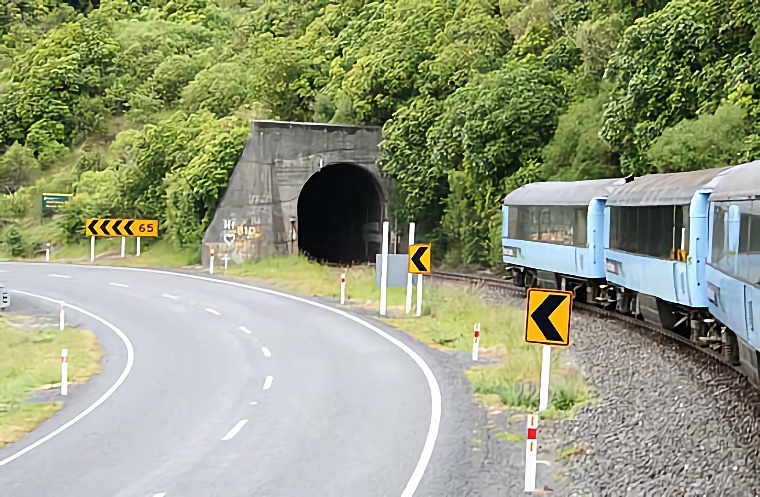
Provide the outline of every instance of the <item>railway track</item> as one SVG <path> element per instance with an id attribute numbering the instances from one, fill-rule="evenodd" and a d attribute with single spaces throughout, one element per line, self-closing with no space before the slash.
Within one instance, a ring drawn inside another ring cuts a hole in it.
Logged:
<path id="1" fill-rule="evenodd" d="M 706 347 L 699 347 L 690 340 L 678 334 L 647 322 L 600 308 L 583 302 L 573 301 L 573 308 L 591 314 L 604 318 L 623 322 L 630 326 L 654 332 L 668 339 L 697 351 L 716 361 L 716 365 L 725 371 L 739 375 L 746 380 L 750 381 L 741 368 L 726 361 L 723 356 Z M 526 298 L 526 288 L 519 287 L 505 280 L 491 276 L 472 274 L 466 274 L 443 271 L 436 271 L 431 276 L 433 280 L 468 284 L 475 287 L 484 289 L 504 297 L 511 297 Z M 753 384 L 754 388 L 760 390 L 760 385 Z"/>

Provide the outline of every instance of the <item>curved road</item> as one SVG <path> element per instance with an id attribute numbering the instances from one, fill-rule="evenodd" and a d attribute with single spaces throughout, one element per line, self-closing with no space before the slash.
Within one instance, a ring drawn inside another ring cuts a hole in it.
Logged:
<path id="1" fill-rule="evenodd" d="M 412 496 L 434 449 L 440 417 L 440 392 L 431 372 L 414 351 L 358 318 L 295 298 L 198 277 L 145 270 L 48 264 L 0 264 L 5 288 L 37 295 L 11 294 L 11 305 L 38 305 L 55 311 L 55 304 L 38 298 L 59 299 L 88 313 L 67 309 L 67 318 L 96 331 L 107 356 L 103 374 L 84 385 L 71 388 L 65 407 L 23 441 L 0 450 L 0 494 L 4 497 L 129 497 L 344 496 L 351 497 Z M 106 394 L 106 398 L 82 418 L 81 413 Z"/>

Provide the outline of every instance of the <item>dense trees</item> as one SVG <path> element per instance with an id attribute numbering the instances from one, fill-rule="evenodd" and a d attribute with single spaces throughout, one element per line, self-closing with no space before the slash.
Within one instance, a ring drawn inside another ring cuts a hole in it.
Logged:
<path id="1" fill-rule="evenodd" d="M 89 215 L 156 216 L 166 237 L 178 245 L 197 244 L 244 144 L 250 118 L 258 118 L 383 125 L 381 169 L 396 179 L 394 216 L 401 222 L 416 220 L 427 235 L 446 247 L 451 262 L 495 262 L 499 260 L 499 207 L 504 194 L 526 182 L 551 179 L 572 180 L 714 167 L 755 158 L 760 148 L 760 36 L 756 32 L 759 14 L 753 0 L 312 0 L 104 0 L 97 2 L 42 0 L 6 0 L 0 4 L 0 178 L 7 194 L 0 202 L 0 217 L 17 252 L 22 240 L 8 226 L 39 222 L 39 195 L 44 189 L 76 193 L 54 222 L 61 240 L 79 240 L 82 219 Z"/>

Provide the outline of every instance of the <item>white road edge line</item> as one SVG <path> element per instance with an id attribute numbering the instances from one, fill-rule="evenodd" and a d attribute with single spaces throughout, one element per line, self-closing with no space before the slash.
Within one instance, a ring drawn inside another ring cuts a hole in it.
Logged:
<path id="1" fill-rule="evenodd" d="M 239 329 L 241 331 L 247 334 L 252 334 L 252 332 L 244 326 L 240 326 Z"/>
<path id="2" fill-rule="evenodd" d="M 134 350 L 130 341 L 124 333 L 118 328 L 104 319 L 79 307 L 67 303 L 66 306 L 98 321 L 116 333 L 123 342 L 127 350 L 127 361 L 124 369 L 119 377 L 113 385 L 97 400 L 78 415 L 54 431 L 30 445 L 6 458 L 0 461 L 0 467 L 9 463 L 53 438 L 78 422 L 89 414 L 111 397 L 128 376 L 132 368 L 134 361 Z M 16 290 L 9 290 L 12 292 L 60 304 L 59 300 L 32 293 Z"/>
<path id="3" fill-rule="evenodd" d="M 60 278 L 70 278 L 72 277 L 67 275 L 53 274 L 48 275 L 51 277 Z"/>
<path id="4" fill-rule="evenodd" d="M 167 298 L 175 300 L 179 299 L 179 297 L 173 295 L 167 294 L 163 294 L 160 296 Z"/>
<path id="5" fill-rule="evenodd" d="M 267 347 L 261 347 L 261 350 L 264 356 L 267 357 L 271 357 L 271 353 Z"/>
<path id="6" fill-rule="evenodd" d="M 247 419 L 244 419 L 240 421 L 222 438 L 222 441 L 226 441 L 232 439 L 235 435 L 239 434 L 238 433 L 248 421 Z"/>
<path id="7" fill-rule="evenodd" d="M 442 404 L 440 388 L 433 372 L 420 356 L 404 343 L 359 317 L 339 309 L 304 298 L 273 290 L 233 281 L 156 269 L 82 265 L 76 266 L 96 270 L 109 270 L 154 273 L 204 281 L 247 289 L 296 301 L 335 313 L 353 321 L 372 331 L 396 346 L 409 356 L 418 366 L 422 371 L 428 383 L 431 396 L 431 419 L 429 428 L 420 457 L 411 476 L 400 497 L 412 497 L 418 487 L 432 456 L 440 427 Z M 42 263 L 24 262 L 18 263 L 6 262 L 0 265 L 49 265 L 51 263 Z"/>
<path id="8" fill-rule="evenodd" d="M 267 390 L 272 387 L 270 386 L 272 385 L 273 377 L 271 376 L 267 376 L 263 387 L 264 390 Z"/>
<path id="9" fill-rule="evenodd" d="M 113 283 L 113 282 L 109 284 L 112 286 L 113 286 L 125 288 L 129 288 L 129 285 L 117 283 Z"/>
<path id="10" fill-rule="evenodd" d="M 221 314 L 217 311 L 213 309 L 209 308 L 205 308 L 206 311 L 217 316 Z"/>

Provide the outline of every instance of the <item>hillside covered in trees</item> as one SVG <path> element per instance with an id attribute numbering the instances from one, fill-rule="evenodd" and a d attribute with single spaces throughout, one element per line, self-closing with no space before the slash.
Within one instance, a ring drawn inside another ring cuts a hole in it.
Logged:
<path id="1" fill-rule="evenodd" d="M 17 256 L 43 241 L 80 242 L 86 216 L 158 217 L 164 237 L 177 246 L 197 245 L 243 147 L 251 118 L 383 125 L 382 170 L 396 179 L 395 215 L 401 223 L 414 219 L 430 237 L 446 246 L 450 262 L 491 263 L 500 261 L 500 205 L 505 194 L 524 183 L 544 179 L 568 180 L 708 168 L 760 158 L 760 34 L 760 8 L 751 0 L 355 0 L 99 0 L 0 0 L 0 180 L 6 194 L 0 201 L 3 240 Z M 53 220 L 40 223 L 40 195 L 44 192 L 76 193 Z"/>

